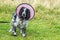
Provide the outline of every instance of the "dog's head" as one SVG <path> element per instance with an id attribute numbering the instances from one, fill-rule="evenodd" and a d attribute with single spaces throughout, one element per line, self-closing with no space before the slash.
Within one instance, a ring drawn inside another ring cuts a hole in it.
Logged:
<path id="1" fill-rule="evenodd" d="M 19 12 L 19 16 L 23 21 L 24 19 L 27 20 L 30 18 L 30 10 L 24 7 L 22 7 Z"/>

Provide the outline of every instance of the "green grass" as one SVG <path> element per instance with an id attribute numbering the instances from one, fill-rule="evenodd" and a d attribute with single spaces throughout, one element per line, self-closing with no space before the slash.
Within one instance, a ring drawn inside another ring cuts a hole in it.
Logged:
<path id="1" fill-rule="evenodd" d="M 17 30 L 17 36 L 11 36 L 11 33 L 8 32 L 10 28 L 11 24 L 10 26 L 10 23 L 0 23 L 0 40 L 60 40 L 60 9 L 50 9 L 43 7 L 45 6 L 39 5 L 41 6 L 36 6 L 35 11 L 35 15 L 33 19 L 31 20 L 29 20 L 29 21 L 26 33 L 28 35 L 26 37 L 22 37 L 19 32 L 19 30 Z M 10 22 L 12 17 L 13 11 L 15 11 L 16 6 L 4 5 L 2 6 L 0 6 L 0 21 L 6 21 Z"/>

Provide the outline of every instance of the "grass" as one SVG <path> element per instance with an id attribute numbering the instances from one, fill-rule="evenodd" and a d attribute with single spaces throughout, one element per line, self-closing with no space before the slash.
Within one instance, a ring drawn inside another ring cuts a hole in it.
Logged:
<path id="1" fill-rule="evenodd" d="M 11 36 L 11 33 L 8 32 L 10 28 L 10 23 L 0 23 L 0 40 L 60 40 L 60 9 L 54 8 L 56 9 L 49 9 L 41 5 L 37 6 L 35 8 L 35 15 L 33 19 L 31 20 L 29 20 L 28 26 L 27 29 L 26 33 L 27 31 L 27 36 L 26 37 L 22 37 L 19 32 L 19 30 L 17 30 L 17 36 Z M 14 11 L 15 11 L 16 6 L 12 6 L 8 5 L 5 4 L 5 5 L 0 6 L 0 21 L 6 21 L 10 22 Z"/>

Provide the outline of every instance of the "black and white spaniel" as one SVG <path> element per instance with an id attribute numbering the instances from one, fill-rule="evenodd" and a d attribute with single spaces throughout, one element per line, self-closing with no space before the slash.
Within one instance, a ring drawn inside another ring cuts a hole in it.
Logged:
<path id="1" fill-rule="evenodd" d="M 19 16 L 18 17 L 17 13 L 14 13 L 11 24 L 13 24 L 10 26 L 12 26 L 10 30 L 8 31 L 11 32 L 14 34 L 12 35 L 16 35 L 16 28 L 18 27 L 22 36 L 24 37 L 26 34 L 26 29 L 28 22 L 29 17 L 30 19 L 30 10 L 24 7 L 22 7 L 19 12 Z"/>

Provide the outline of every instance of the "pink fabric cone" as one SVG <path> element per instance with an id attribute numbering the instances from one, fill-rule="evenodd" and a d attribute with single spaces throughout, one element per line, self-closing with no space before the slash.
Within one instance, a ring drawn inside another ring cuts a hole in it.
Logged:
<path id="1" fill-rule="evenodd" d="M 19 12 L 22 7 L 25 7 L 30 10 L 30 18 L 28 19 L 32 19 L 34 15 L 34 10 L 32 6 L 28 4 L 24 3 L 22 4 L 21 4 L 17 7 L 16 12 L 18 16 L 19 14 Z"/>

